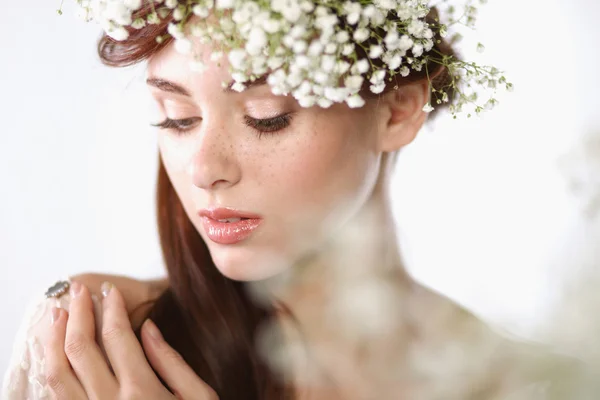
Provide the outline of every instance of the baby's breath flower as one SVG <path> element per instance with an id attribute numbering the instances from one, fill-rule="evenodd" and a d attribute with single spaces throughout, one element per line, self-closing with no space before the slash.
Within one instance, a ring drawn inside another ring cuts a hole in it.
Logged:
<path id="1" fill-rule="evenodd" d="M 370 35 L 370 32 L 365 28 L 360 28 L 354 32 L 353 37 L 356 42 L 361 43 L 368 39 Z"/>
<path id="2" fill-rule="evenodd" d="M 470 105 L 475 114 L 498 104 L 492 95 L 483 105 L 478 103 L 478 89 L 495 91 L 499 86 L 511 91 L 513 87 L 496 67 L 484 67 L 442 54 L 434 48 L 440 37 L 446 37 L 456 25 L 473 26 L 477 15 L 477 8 L 473 0 L 465 0 L 464 7 L 447 7 L 445 21 L 425 21 L 430 12 L 427 0 L 342 0 L 338 2 L 306 0 L 149 0 L 151 10 L 144 18 L 134 13 L 146 3 L 142 0 L 75 0 L 80 7 L 78 15 L 86 21 L 96 20 L 108 35 L 118 42 L 129 38 L 128 28 L 141 29 L 150 24 L 158 24 L 172 13 L 166 34 L 156 37 L 156 43 L 163 43 L 167 37 L 172 37 L 177 51 L 195 57 L 188 64 L 194 72 L 204 72 L 208 66 L 195 52 L 190 35 L 203 44 L 211 45 L 214 49 L 210 56 L 210 62 L 219 62 L 225 55 L 229 63 L 234 90 L 244 91 L 247 82 L 265 74 L 272 93 L 279 95 L 292 94 L 302 107 L 316 106 L 325 107 L 344 102 L 350 107 L 361 107 L 366 103 L 360 93 L 367 78 L 369 91 L 378 95 L 387 88 L 386 75 L 408 77 L 412 71 L 426 71 L 428 80 L 433 65 L 445 67 L 449 75 L 449 84 L 432 92 L 439 93 L 434 100 L 437 104 L 450 103 L 450 112 L 454 115 Z M 452 32 L 450 44 L 460 39 L 460 31 Z M 214 13 L 216 24 L 203 21 Z M 434 111 L 429 101 L 422 110 L 428 112 Z M 190 22 L 191 15 L 197 17 L 202 22 Z M 478 42 L 477 51 L 484 51 L 484 45 Z"/>

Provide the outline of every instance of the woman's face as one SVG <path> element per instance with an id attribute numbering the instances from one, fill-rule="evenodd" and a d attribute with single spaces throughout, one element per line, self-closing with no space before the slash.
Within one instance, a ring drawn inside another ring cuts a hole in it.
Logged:
<path id="1" fill-rule="evenodd" d="M 254 86 L 240 93 L 222 88 L 221 81 L 230 82 L 227 60 L 221 59 L 221 66 L 211 62 L 203 73 L 192 72 L 187 65 L 191 58 L 177 52 L 172 44 L 150 59 L 148 66 L 149 89 L 158 106 L 155 122 L 161 122 L 168 118 L 177 120 L 186 119 L 187 132 L 179 133 L 172 129 L 160 129 L 158 139 L 160 152 L 164 166 L 189 218 L 206 243 L 217 267 L 225 276 L 235 280 L 256 280 L 271 277 L 292 265 L 309 252 L 314 251 L 357 214 L 370 197 L 378 177 L 381 153 L 378 149 L 374 106 L 369 103 L 361 109 L 351 109 L 340 103 L 328 109 L 300 107 L 292 96 L 278 96 L 271 94 L 268 84 Z M 157 83 L 157 79 L 170 82 L 184 89 L 188 94 L 180 93 L 170 85 Z M 210 48 L 197 44 L 207 62 Z M 217 219 L 234 218 L 238 215 L 248 220 L 221 222 Z"/>

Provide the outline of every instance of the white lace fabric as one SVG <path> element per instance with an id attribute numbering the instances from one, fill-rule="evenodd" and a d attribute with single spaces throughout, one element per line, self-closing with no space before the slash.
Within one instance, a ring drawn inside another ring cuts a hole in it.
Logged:
<path id="1" fill-rule="evenodd" d="M 3 379 L 0 400 L 26 400 L 51 399 L 46 383 L 46 378 L 44 348 L 45 343 L 51 328 L 51 313 L 52 307 L 59 307 L 68 311 L 71 297 L 67 292 L 58 298 L 46 298 L 42 289 L 39 295 L 32 300 L 27 308 L 25 316 L 16 336 L 9 365 Z M 102 313 L 101 304 L 97 296 L 91 296 L 94 306 L 97 335 L 101 327 L 101 319 Z"/>

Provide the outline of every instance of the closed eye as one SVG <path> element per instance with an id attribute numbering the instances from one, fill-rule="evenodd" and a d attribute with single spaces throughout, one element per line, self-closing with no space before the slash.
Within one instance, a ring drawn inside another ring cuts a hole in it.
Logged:
<path id="1" fill-rule="evenodd" d="M 150 125 L 162 129 L 172 130 L 179 134 L 182 134 L 192 129 L 193 125 L 197 120 L 202 120 L 198 117 L 191 117 L 193 118 L 179 119 L 173 119 L 167 118 L 163 121 L 159 123 L 155 124 Z"/>
<path id="2" fill-rule="evenodd" d="M 292 117 L 291 113 L 289 113 L 266 119 L 257 119 L 247 116 L 244 117 L 245 124 L 255 130 L 260 137 L 265 134 L 273 134 L 289 126 Z M 151 124 L 151 126 L 173 131 L 178 134 L 182 134 L 193 129 L 196 122 L 203 118 L 197 117 L 190 117 L 192 118 L 180 119 L 175 119 L 167 118 L 163 121 L 155 124 Z"/>
<path id="3" fill-rule="evenodd" d="M 259 138 L 266 134 L 273 134 L 284 129 L 289 126 L 292 118 L 292 113 L 287 113 L 272 118 L 266 119 L 256 119 L 245 115 L 245 121 L 246 125 L 252 128 L 258 134 Z"/>

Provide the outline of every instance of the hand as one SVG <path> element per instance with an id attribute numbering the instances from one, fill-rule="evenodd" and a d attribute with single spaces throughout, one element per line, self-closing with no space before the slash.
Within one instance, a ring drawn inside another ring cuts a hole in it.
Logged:
<path id="1" fill-rule="evenodd" d="M 121 293 L 113 285 L 103 285 L 102 341 L 110 366 L 106 361 L 95 339 L 95 327 L 92 301 L 88 288 L 77 282 L 73 282 L 71 290 L 72 299 L 69 312 L 59 308 L 52 309 L 52 324 L 45 347 L 47 384 L 55 399 L 82 400 L 88 399 L 99 400 L 159 400 L 182 399 L 217 400 L 218 396 L 206 383 L 202 381 L 184 361 L 180 355 L 165 342 L 155 324 L 149 320 L 144 321 L 141 332 L 143 349 L 133 332 Z M 153 367 L 166 383 L 175 395 L 171 394 L 161 383 L 147 361 L 145 354 Z"/>

